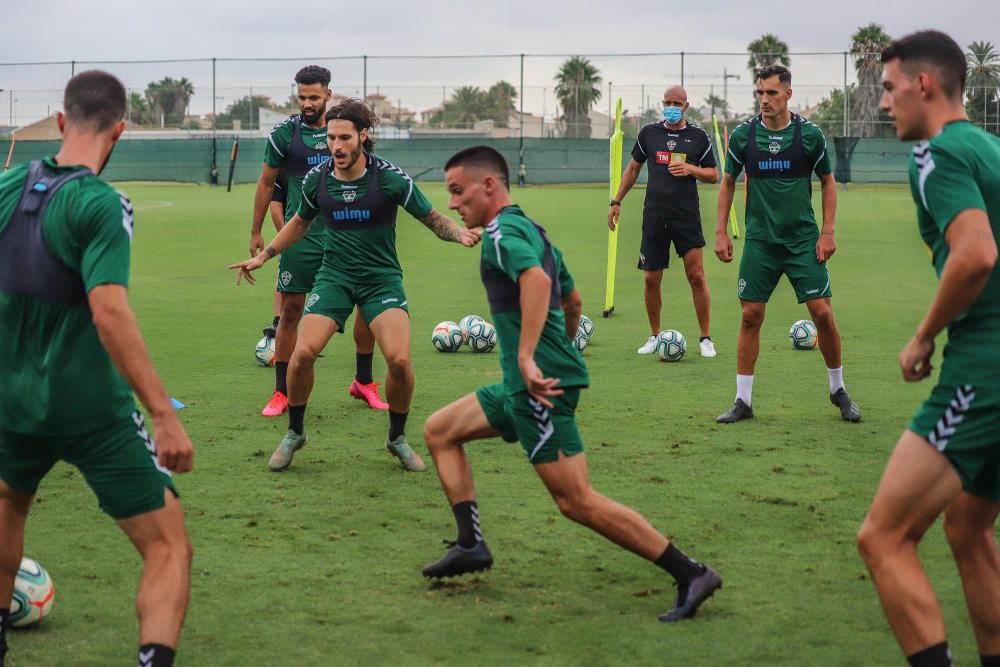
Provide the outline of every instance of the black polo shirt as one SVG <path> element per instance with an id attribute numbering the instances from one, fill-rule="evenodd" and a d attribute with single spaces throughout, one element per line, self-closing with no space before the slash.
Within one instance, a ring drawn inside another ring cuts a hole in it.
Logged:
<path id="1" fill-rule="evenodd" d="M 710 138 L 705 130 L 689 122 L 679 130 L 668 129 L 662 121 L 642 127 L 631 155 L 636 162 L 647 163 L 648 177 L 644 206 L 644 218 L 679 219 L 700 222 L 700 212 L 696 178 L 692 176 L 680 177 L 672 175 L 668 168 L 669 162 L 686 162 L 698 167 L 715 167 L 716 163 Z"/>

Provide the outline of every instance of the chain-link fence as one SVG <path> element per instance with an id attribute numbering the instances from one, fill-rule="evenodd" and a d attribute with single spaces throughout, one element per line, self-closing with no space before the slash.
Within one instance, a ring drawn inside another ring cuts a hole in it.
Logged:
<path id="1" fill-rule="evenodd" d="M 685 86 L 690 104 L 687 120 L 710 128 L 715 114 L 723 135 L 754 112 L 752 61 L 749 53 L 672 53 L 577 55 L 566 54 L 515 54 L 448 56 L 358 56 L 267 59 L 224 58 L 101 62 L 83 61 L 0 63 L 0 136 L 15 131 L 18 140 L 53 138 L 55 125 L 52 115 L 61 108 L 62 87 L 73 73 L 97 67 L 113 72 L 125 83 L 129 94 L 127 139 L 261 137 L 275 124 L 296 109 L 294 73 L 305 64 L 319 64 L 331 70 L 334 97 L 362 97 L 372 104 L 380 118 L 379 138 L 389 140 L 431 139 L 524 140 L 607 138 L 613 130 L 613 102 L 621 96 L 624 108 L 623 131 L 629 145 L 643 125 L 660 119 L 663 90 L 676 83 Z M 868 55 L 843 52 L 786 53 L 793 75 L 791 108 L 821 126 L 828 136 L 892 139 L 891 121 L 877 109 L 882 85 L 864 66 Z M 1000 134 L 1000 92 L 994 87 L 967 90 L 971 119 L 989 130 Z M 866 141 L 854 147 L 853 159 L 862 158 L 873 144 Z M 905 171 L 905 159 L 884 167 L 898 174 Z"/>

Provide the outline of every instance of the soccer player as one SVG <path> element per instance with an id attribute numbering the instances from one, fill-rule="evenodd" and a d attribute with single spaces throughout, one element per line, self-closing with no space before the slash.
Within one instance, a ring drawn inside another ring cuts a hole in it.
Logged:
<path id="1" fill-rule="evenodd" d="M 882 53 L 884 90 L 880 107 L 892 116 L 899 140 L 916 141 L 908 169 L 920 235 L 929 248 L 939 283 L 929 309 L 898 357 L 904 380 L 914 382 L 931 376 L 935 337 L 947 327 L 948 337 L 938 382 L 897 441 L 868 514 L 858 534 L 858 548 L 870 572 L 893 632 L 911 665 L 926 667 L 951 665 L 942 614 L 929 581 L 919 562 L 917 544 L 943 511 L 944 531 L 957 565 L 983 666 L 1000 666 L 1000 557 L 994 532 L 1000 507 L 1000 381 L 996 343 L 1000 330 L 1000 270 L 997 265 L 1000 230 L 1000 139 L 969 123 L 963 102 L 967 63 L 962 49 L 946 34 L 926 30 L 893 41 Z"/>
<path id="2" fill-rule="evenodd" d="M 119 524 L 145 561 L 135 600 L 140 624 L 139 664 L 157 667 L 172 664 L 187 605 L 192 551 L 171 473 L 192 470 L 193 448 L 152 365 L 126 295 L 134 215 L 131 203 L 98 177 L 125 127 L 126 90 L 113 75 L 94 70 L 74 75 L 65 88 L 64 110 L 56 115 L 63 140 L 58 154 L 14 168 L 0 177 L 0 318 L 6 330 L 0 341 L 0 531 L 0 665 L 4 663 L 5 638 L 15 577 L 21 560 L 26 519 L 40 481 L 59 459 L 77 466 L 97 496 L 101 508 Z M 156 437 L 155 445 L 132 395 L 133 389 L 151 417 Z"/>
<path id="3" fill-rule="evenodd" d="M 832 294 L 827 262 L 835 252 L 834 227 L 836 208 L 836 186 L 825 138 L 818 127 L 787 109 L 792 94 L 790 70 L 780 65 L 770 65 L 757 72 L 756 93 L 762 113 L 737 127 L 730 138 L 725 171 L 718 198 L 715 254 L 725 263 L 733 261 L 733 245 L 726 228 L 738 176 L 745 167 L 748 177 L 745 244 L 739 270 L 738 291 L 742 312 L 737 348 L 737 392 L 734 404 L 715 420 L 722 424 L 752 418 L 752 385 L 767 301 L 783 274 L 788 276 L 800 304 L 804 302 L 818 331 L 819 344 L 828 372 L 830 399 L 845 421 L 858 422 L 862 413 L 847 392 L 843 379 L 841 340 L 831 306 Z M 811 202 L 811 174 L 819 176 L 822 192 L 822 230 L 818 230 Z"/>
<path id="4" fill-rule="evenodd" d="M 663 98 L 663 121 L 645 126 L 640 132 L 632 152 L 632 159 L 624 171 L 618 191 L 610 203 L 608 225 L 613 232 L 619 219 L 621 203 L 640 175 L 644 162 L 647 166 L 648 181 L 643 210 L 642 240 L 637 268 L 644 271 L 644 299 L 651 333 L 646 342 L 636 351 L 641 355 L 655 352 L 656 335 L 660 332 L 662 299 L 661 290 L 663 270 L 669 267 L 669 250 L 672 243 L 677 255 L 682 258 L 700 329 L 699 349 L 702 357 L 716 357 L 716 350 L 710 336 L 710 294 L 704 272 L 703 249 L 706 244 L 702 229 L 697 182 L 716 183 L 718 176 L 711 141 L 706 131 L 682 118 L 689 105 L 686 91 L 679 85 L 665 90 Z"/>
<path id="5" fill-rule="evenodd" d="M 324 117 L 326 105 L 331 96 L 329 70 L 314 64 L 300 69 L 295 77 L 300 112 L 279 124 L 271 131 L 265 149 L 263 165 L 255 193 L 249 253 L 254 256 L 264 247 L 261 232 L 279 170 L 284 170 L 288 180 L 284 209 L 286 221 L 297 211 L 301 195 L 302 180 L 308 171 L 329 158 Z M 303 241 L 288 249 L 279 260 L 277 289 L 281 294 L 281 309 L 275 336 L 275 391 L 262 412 L 262 416 L 280 416 L 288 408 L 287 370 L 290 357 L 295 346 L 298 326 L 304 309 L 306 295 L 311 289 L 323 258 L 323 225 L 318 224 L 311 228 Z M 366 402 L 371 408 L 384 409 L 388 406 L 382 401 L 372 377 L 374 339 L 362 317 L 355 319 L 354 334 L 356 349 L 357 373 L 349 389 L 351 395 Z"/>
<path id="6" fill-rule="evenodd" d="M 289 367 L 289 430 L 268 463 L 272 471 L 287 469 L 295 452 L 307 443 L 303 420 L 314 379 L 314 362 L 334 333 L 341 332 L 356 305 L 368 323 L 388 366 L 386 392 L 389 408 L 389 429 L 385 448 L 399 459 L 405 470 L 419 472 L 427 468 L 405 439 L 404 430 L 412 396 L 414 381 L 409 349 L 410 323 L 400 266 L 395 247 L 395 221 L 400 206 L 443 240 L 471 247 L 480 241 L 477 233 L 464 229 L 435 210 L 406 172 L 375 155 L 372 133 L 379 119 L 363 101 L 351 98 L 327 110 L 327 140 L 333 158 L 311 170 L 304 179 L 302 199 L 296 214 L 269 245 L 253 259 L 229 267 L 241 269 L 238 276 L 253 282 L 251 272 L 278 253 L 284 253 L 301 239 L 317 218 L 325 228 L 326 250 L 323 263 L 307 301 L 302 326 Z"/>
<path id="7" fill-rule="evenodd" d="M 688 557 L 636 512 L 598 493 L 589 485 L 586 459 L 575 419 L 577 401 L 590 380 L 583 359 L 572 343 L 583 304 L 560 254 L 543 229 L 510 201 L 507 165 L 502 156 L 492 148 L 479 145 L 455 154 L 445 166 L 450 208 L 457 211 L 469 229 L 486 228 L 480 271 L 499 336 L 503 382 L 483 387 L 434 413 L 425 424 L 425 437 L 458 527 L 458 537 L 441 559 L 423 568 L 424 577 L 448 577 L 490 568 L 493 560 L 481 530 L 471 468 L 463 444 L 472 440 L 497 437 L 520 442 L 530 462 L 564 515 L 666 570 L 678 581 L 677 604 L 659 619 L 672 622 L 693 616 L 700 605 L 722 585 L 715 570 Z"/>

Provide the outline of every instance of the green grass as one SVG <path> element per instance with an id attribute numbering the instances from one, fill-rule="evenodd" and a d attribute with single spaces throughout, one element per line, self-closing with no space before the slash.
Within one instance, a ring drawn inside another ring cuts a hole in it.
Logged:
<path id="1" fill-rule="evenodd" d="M 434 474 L 406 474 L 382 450 L 387 419 L 346 395 L 355 362 L 350 337 L 336 337 L 320 362 L 307 420 L 311 442 L 285 474 L 270 474 L 265 465 L 286 424 L 257 416 L 272 387 L 273 373 L 254 364 L 251 350 L 270 314 L 275 261 L 256 288 L 237 287 L 225 266 L 247 255 L 251 190 L 126 183 L 137 210 L 131 298 L 156 365 L 169 391 L 189 406 L 180 414 L 197 447 L 196 472 L 178 478 L 195 552 L 190 607 L 180 648 L 178 665 L 484 664 L 884 665 L 902 662 L 853 542 L 892 445 L 930 385 L 904 385 L 895 358 L 928 304 L 935 280 L 913 224 L 913 206 L 907 190 L 883 187 L 841 193 L 837 229 L 838 252 L 831 263 L 835 313 L 843 335 L 846 383 L 865 413 L 862 424 L 845 424 L 830 403 L 820 352 L 793 351 L 786 335 L 792 321 L 808 316 L 784 280 L 768 307 L 754 393 L 755 421 L 724 427 L 713 421 L 733 400 L 737 327 L 736 265 L 722 265 L 705 249 L 718 359 L 698 357 L 696 321 L 680 261 L 665 275 L 663 324 L 686 333 L 691 349 L 679 364 L 634 354 L 647 335 L 637 258 L 641 191 L 627 199 L 620 242 L 616 314 L 601 320 L 606 250 L 606 188 L 531 188 L 514 194 L 564 251 L 597 332 L 585 353 L 593 383 L 580 404 L 579 419 L 595 488 L 639 510 L 691 554 L 714 565 L 726 586 L 693 621 L 668 626 L 655 620 L 674 601 L 670 579 L 658 569 L 562 518 L 518 448 L 493 440 L 470 445 L 484 530 L 497 559 L 492 572 L 435 588 L 420 577 L 420 567 L 441 554 L 440 539 L 454 537 L 452 517 Z M 54 613 L 35 628 L 12 634 L 9 665 L 111 665 L 133 660 L 137 634 L 132 601 L 141 562 L 73 469 L 60 465 L 45 479 L 29 522 L 25 552 L 48 567 L 58 590 Z M 397 236 L 413 320 L 416 387 L 408 434 L 425 456 L 420 427 L 432 410 L 500 377 L 496 355 L 436 354 L 430 331 L 437 321 L 488 312 L 477 269 L 478 252 L 444 244 L 402 213 Z M 957 577 L 939 528 L 933 528 L 921 551 L 942 602 L 956 656 L 967 663 L 976 653 Z M 706 187 L 701 197 L 710 240 L 716 191 Z M 439 209 L 446 208 L 444 188 L 432 183 L 425 190 Z"/>

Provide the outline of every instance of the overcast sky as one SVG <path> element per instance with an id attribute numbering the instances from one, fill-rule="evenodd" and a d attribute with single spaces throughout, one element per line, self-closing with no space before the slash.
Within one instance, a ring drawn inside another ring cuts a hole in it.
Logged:
<path id="1" fill-rule="evenodd" d="M 744 52 L 748 43 L 765 32 L 775 33 L 795 52 L 842 51 L 849 48 L 851 34 L 860 26 L 875 21 L 894 37 L 929 26 L 949 32 L 963 47 L 975 39 L 1000 43 L 1000 3 L 996 0 L 952 0 L 934 3 L 918 0 L 838 0 L 834 2 L 666 2 L 573 2 L 565 0 L 509 0 L 505 2 L 445 2 L 441 0 L 315 3 L 262 1 L 177 0 L 173 2 L 61 0 L 7 1 L 3 10 L 6 28 L 0 44 L 0 63 L 78 60 L 174 59 L 291 57 L 297 60 L 283 63 L 218 62 L 216 103 L 223 106 L 253 89 L 280 99 L 289 94 L 292 75 L 299 66 L 323 58 L 358 56 L 412 56 L 494 54 L 592 54 L 604 81 L 633 108 L 649 99 L 654 103 L 664 87 L 680 79 L 680 57 L 604 58 L 609 53 Z M 428 60 L 371 58 L 368 63 L 368 93 L 376 89 L 414 109 L 428 108 L 460 84 L 487 86 L 501 77 L 519 85 L 519 59 Z M 59 92 L 69 75 L 69 65 L 12 67 L 0 65 L 0 123 L 15 106 L 18 123 L 58 108 Z M 687 55 L 684 64 L 685 83 L 695 104 L 710 92 L 721 93 L 724 71 L 742 76 L 728 81 L 730 98 L 746 99 L 739 86 L 747 86 L 746 56 L 714 57 Z M 166 76 L 185 76 L 197 85 L 193 111 L 210 111 L 212 71 L 209 62 L 132 65 L 104 64 L 129 86 L 142 90 L 149 81 Z M 793 57 L 794 87 L 800 103 L 817 101 L 843 81 L 843 57 L 835 55 Z M 526 110 L 555 114 L 552 78 L 561 58 L 526 58 Z M 358 94 L 364 82 L 361 59 L 322 60 L 334 72 L 334 88 Z M 307 16 L 317 17 L 312 28 Z"/>

